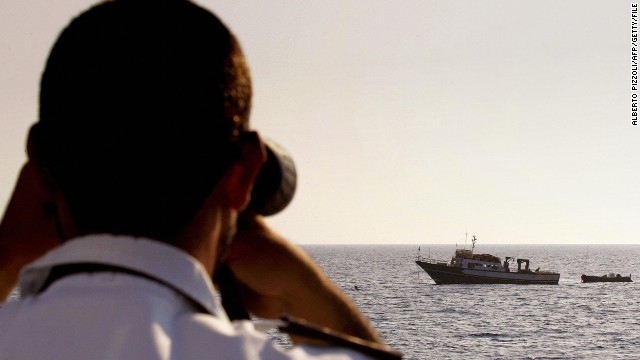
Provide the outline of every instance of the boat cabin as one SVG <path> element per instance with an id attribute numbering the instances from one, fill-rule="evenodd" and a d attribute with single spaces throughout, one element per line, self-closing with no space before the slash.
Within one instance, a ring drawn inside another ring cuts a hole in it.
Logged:
<path id="1" fill-rule="evenodd" d="M 518 266 L 517 273 L 531 273 L 529 259 L 518 259 L 511 257 L 506 257 L 503 263 L 499 257 L 489 254 L 474 254 L 473 251 L 475 247 L 476 237 L 472 236 L 472 249 L 456 249 L 455 254 L 452 258 L 448 266 L 453 267 L 457 267 L 465 269 L 486 270 L 506 272 L 511 272 L 509 265 L 510 262 L 515 260 Z M 535 270 L 536 273 L 540 272 L 539 268 Z"/>
<path id="2" fill-rule="evenodd" d="M 498 262 L 491 262 L 483 261 L 472 259 L 463 259 L 461 268 L 482 270 L 505 271 L 504 267 Z"/>
<path id="3" fill-rule="evenodd" d="M 527 273 L 532 271 L 529 269 L 530 263 L 530 259 L 516 259 L 512 257 L 506 257 L 502 264 L 498 257 L 488 254 L 473 254 L 461 251 L 456 253 L 456 255 L 467 255 L 463 257 L 457 256 L 451 259 L 449 266 L 467 269 L 483 270 L 487 270 L 507 272 L 511 272 L 509 265 L 510 261 L 516 260 L 518 266 L 517 271 L 519 273 Z"/>
<path id="4" fill-rule="evenodd" d="M 517 259 L 518 268 L 518 272 L 529 272 L 530 270 L 529 271 L 530 260 L 528 259 Z M 524 264 L 524 269 L 522 269 L 522 264 Z"/>

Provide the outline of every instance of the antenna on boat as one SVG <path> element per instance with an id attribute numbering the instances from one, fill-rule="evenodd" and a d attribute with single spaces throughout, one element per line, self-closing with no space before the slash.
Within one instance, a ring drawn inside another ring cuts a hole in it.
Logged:
<path id="1" fill-rule="evenodd" d="M 475 235 L 473 236 L 472 237 L 472 247 L 471 252 L 472 254 L 475 247 L 476 241 L 477 240 Z"/>

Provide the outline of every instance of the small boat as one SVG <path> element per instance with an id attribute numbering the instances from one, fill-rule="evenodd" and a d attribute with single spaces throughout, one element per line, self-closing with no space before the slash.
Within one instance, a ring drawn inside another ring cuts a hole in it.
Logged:
<path id="1" fill-rule="evenodd" d="M 499 257 L 488 254 L 473 254 L 477 238 L 472 236 L 472 250 L 462 249 L 456 249 L 455 253 L 450 262 L 427 259 L 423 259 L 418 255 L 416 261 L 417 265 L 427 272 L 437 285 L 454 284 L 558 284 L 560 276 L 558 272 L 537 269 L 532 271 L 529 267 L 530 263 L 529 259 L 516 259 L 507 256 L 502 263 Z M 517 264 L 517 269 L 511 270 L 509 264 L 515 260 Z"/>
<path id="2" fill-rule="evenodd" d="M 585 275 L 584 274 L 581 276 L 581 280 L 583 283 L 602 282 L 632 282 L 631 275 L 627 276 L 622 276 L 619 274 L 610 273 L 601 276 Z"/>

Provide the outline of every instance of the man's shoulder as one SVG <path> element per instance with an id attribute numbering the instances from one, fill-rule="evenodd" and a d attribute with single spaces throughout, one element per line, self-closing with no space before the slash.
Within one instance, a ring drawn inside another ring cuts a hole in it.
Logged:
<path id="1" fill-rule="evenodd" d="M 347 349 L 335 347 L 321 347 L 305 345 L 294 346 L 287 348 L 279 345 L 268 335 L 256 329 L 251 321 L 246 320 L 229 322 L 207 314 L 192 314 L 182 318 L 176 322 L 177 337 L 174 343 L 177 347 L 176 351 L 183 354 L 187 358 L 203 358 L 207 357 L 222 358 L 232 358 L 283 359 L 370 359 L 357 352 Z"/>

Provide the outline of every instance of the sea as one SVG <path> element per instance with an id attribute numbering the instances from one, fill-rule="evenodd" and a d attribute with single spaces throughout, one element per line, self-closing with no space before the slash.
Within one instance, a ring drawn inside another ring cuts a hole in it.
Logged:
<path id="1" fill-rule="evenodd" d="M 316 245 L 303 247 L 307 252 L 360 308 L 390 346 L 404 353 L 404 359 L 640 359 L 640 245 L 482 245 L 475 248 L 473 252 L 530 259 L 532 269 L 555 270 L 561 274 L 559 285 L 438 285 L 414 262 L 418 251 L 418 245 Z M 581 283 L 581 274 L 603 275 L 611 272 L 632 276 L 633 283 Z M 450 260 L 456 247 L 452 245 L 420 245 L 420 255 L 425 258 Z"/>
<path id="2" fill-rule="evenodd" d="M 304 245 L 303 248 L 362 311 L 389 345 L 404 354 L 404 359 L 640 359 L 640 245 L 478 245 L 473 252 L 530 259 L 532 268 L 558 271 L 561 275 L 559 285 L 436 285 L 427 274 L 415 264 L 416 257 L 450 260 L 456 245 L 421 245 L 418 253 L 418 245 Z M 581 283 L 581 274 L 602 275 L 612 272 L 632 276 L 633 283 Z M 287 346 L 287 340 L 275 333 L 276 340 Z"/>

